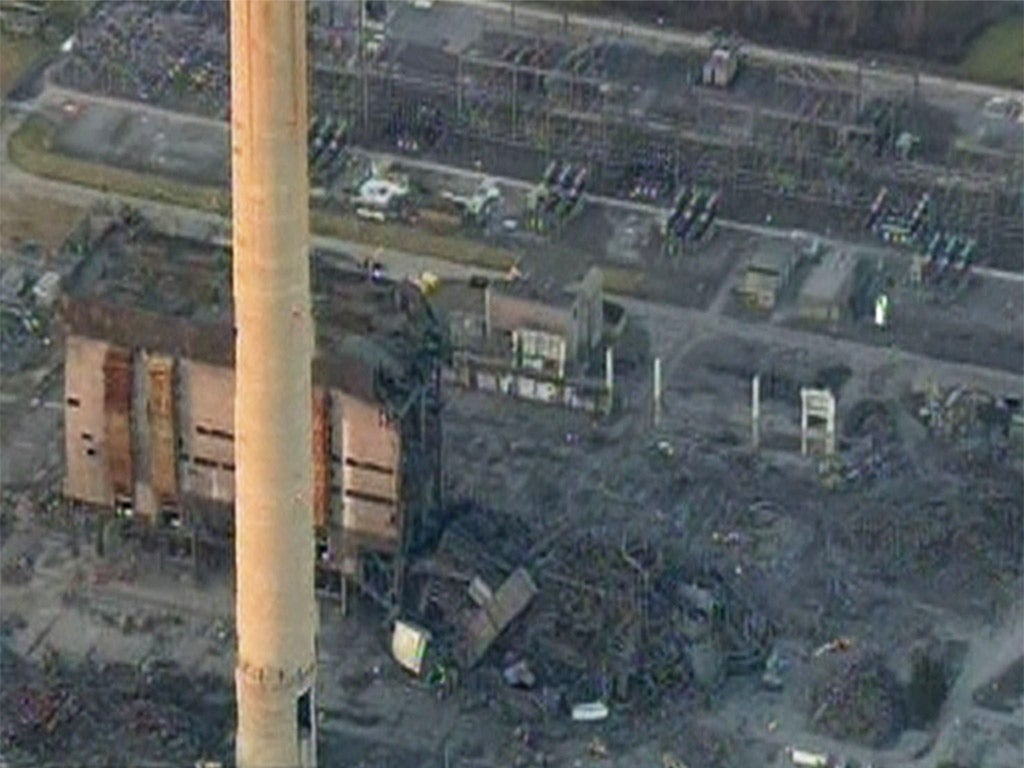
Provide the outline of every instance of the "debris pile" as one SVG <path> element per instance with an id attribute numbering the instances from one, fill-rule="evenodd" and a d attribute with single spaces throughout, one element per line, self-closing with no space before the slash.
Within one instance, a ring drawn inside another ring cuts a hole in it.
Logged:
<path id="1" fill-rule="evenodd" d="M 227 754 L 232 715 L 230 685 L 211 676 L 188 677 L 172 663 L 150 662 L 137 666 L 121 663 L 107 665 L 90 660 L 71 666 L 51 651 L 45 656 L 42 670 L 20 658 L 6 646 L 2 650 L 5 695 L 0 700 L 0 718 L 3 724 L 0 740 L 4 754 L 15 763 L 34 764 L 64 760 L 71 754 L 82 764 L 125 765 L 157 755 L 180 764 L 190 764 L 197 754 Z"/>
<path id="2" fill-rule="evenodd" d="M 45 322 L 27 307 L 15 305 L 4 305 L 0 310 L 0 372 L 6 375 L 18 373 L 39 364 L 43 353 L 50 343 Z"/>
<path id="3" fill-rule="evenodd" d="M 860 440 L 842 456 L 843 470 L 842 468 L 843 480 L 849 483 L 860 482 L 870 482 L 889 479 L 901 475 L 909 466 L 909 460 L 896 442 L 869 436 Z"/>
<path id="4" fill-rule="evenodd" d="M 891 479 L 902 475 L 910 470 L 911 462 L 901 446 L 893 416 L 886 404 L 873 401 L 864 401 L 857 406 L 847 419 L 848 444 L 840 459 L 838 469 L 844 483 L 862 483 Z"/>
<path id="5" fill-rule="evenodd" d="M 562 525 L 539 535 L 532 534 L 523 524 L 491 511 L 474 510 L 455 519 L 445 531 L 433 556 L 417 564 L 412 572 L 420 577 L 416 621 L 430 628 L 435 652 L 463 667 L 473 667 L 493 643 L 496 652 L 489 657 L 500 664 L 505 682 L 512 687 L 544 690 L 547 699 L 569 703 L 621 701 L 642 707 L 655 706 L 667 695 L 677 696 L 694 686 L 712 688 L 727 674 L 759 671 L 772 645 L 773 625 L 746 605 L 719 574 L 685 566 L 662 548 L 648 542 L 616 539 L 597 528 L 575 533 Z M 498 593 L 513 590 L 521 597 L 514 607 L 527 606 L 481 642 L 466 617 L 492 611 L 488 606 L 502 603 Z M 477 652 L 466 654 L 467 638 Z"/>
<path id="6" fill-rule="evenodd" d="M 4 564 L 0 572 L 0 581 L 7 586 L 15 586 L 27 584 L 31 579 L 34 571 L 34 567 L 33 559 L 27 555 L 22 555 L 11 562 Z"/>
<path id="7" fill-rule="evenodd" d="M 874 747 L 883 746 L 897 736 L 906 726 L 902 690 L 893 673 L 885 665 L 880 655 L 848 643 L 834 643 L 824 647 L 824 652 L 815 659 L 815 681 L 811 688 L 812 726 L 834 738 L 853 741 Z"/>

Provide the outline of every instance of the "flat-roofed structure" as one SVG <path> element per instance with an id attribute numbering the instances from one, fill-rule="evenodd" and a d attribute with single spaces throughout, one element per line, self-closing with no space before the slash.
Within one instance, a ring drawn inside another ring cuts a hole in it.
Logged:
<path id="1" fill-rule="evenodd" d="M 776 305 L 779 295 L 788 284 L 798 261 L 798 255 L 790 244 L 778 245 L 772 244 L 751 256 L 742 276 L 739 291 L 749 306 L 770 311 Z"/>
<path id="2" fill-rule="evenodd" d="M 823 256 L 821 262 L 814 267 L 803 283 L 798 298 L 798 308 L 801 318 L 822 322 L 837 322 L 848 309 L 854 278 L 857 260 L 852 254 L 841 251 L 830 251 Z"/>

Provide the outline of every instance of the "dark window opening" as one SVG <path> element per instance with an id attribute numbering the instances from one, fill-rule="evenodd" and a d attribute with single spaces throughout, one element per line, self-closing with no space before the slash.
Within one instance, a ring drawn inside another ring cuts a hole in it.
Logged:
<path id="1" fill-rule="evenodd" d="M 202 435 L 231 441 L 233 438 L 233 434 L 227 431 L 206 427 L 201 425 L 197 425 L 196 430 L 198 434 Z"/>
<path id="2" fill-rule="evenodd" d="M 86 441 L 91 442 L 93 439 L 92 433 L 84 432 L 82 433 L 81 434 L 81 438 Z"/>
<path id="3" fill-rule="evenodd" d="M 234 472 L 235 468 L 235 463 L 221 463 L 220 466 L 223 469 Z"/>
<path id="4" fill-rule="evenodd" d="M 297 708 L 296 712 L 298 729 L 300 738 L 308 737 L 312 732 L 313 713 L 312 710 L 312 694 L 309 688 L 301 694 L 297 700 Z"/>
<path id="5" fill-rule="evenodd" d="M 73 397 L 68 397 L 66 401 L 68 406 L 76 408 L 80 406 L 80 399 Z"/>
<path id="6" fill-rule="evenodd" d="M 86 455 L 92 457 L 96 456 L 96 450 L 93 448 L 88 448 L 86 451 Z"/>
<path id="7" fill-rule="evenodd" d="M 349 489 L 345 491 L 345 497 L 383 505 L 390 507 L 394 507 L 394 501 L 390 499 L 376 495 L 355 490 Z"/>
<path id="8" fill-rule="evenodd" d="M 201 466 L 211 468 L 216 468 L 219 466 L 218 462 L 208 459 L 201 457 L 195 457 L 193 463 L 198 466 Z"/>
<path id="9" fill-rule="evenodd" d="M 349 457 L 346 457 L 345 462 L 346 466 L 373 471 L 390 475 L 394 474 L 394 468 L 367 461 L 363 461 Z"/>

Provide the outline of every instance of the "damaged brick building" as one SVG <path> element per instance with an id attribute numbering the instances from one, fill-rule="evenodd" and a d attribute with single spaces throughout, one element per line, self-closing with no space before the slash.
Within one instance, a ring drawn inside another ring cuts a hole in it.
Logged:
<path id="1" fill-rule="evenodd" d="M 230 560 L 234 489 L 234 344 L 231 317 L 230 255 L 227 249 L 147 232 L 115 220 L 99 237 L 67 282 L 61 308 L 66 334 L 65 403 L 66 498 L 74 504 L 118 512 L 139 536 L 198 564 Z M 311 271 L 317 350 L 314 362 L 313 423 L 314 501 L 318 533 L 319 588 L 343 596 L 348 585 L 356 585 L 389 607 L 397 603 L 406 554 L 442 501 L 440 400 L 443 330 L 420 292 L 413 285 L 371 280 L 362 272 L 337 266 L 328 255 L 313 254 Z"/>
<path id="2" fill-rule="evenodd" d="M 467 282 L 447 281 L 439 287 L 432 299 L 446 318 L 452 347 L 454 381 L 462 386 L 548 404 L 559 404 L 606 415 L 611 407 L 613 393 L 607 366 L 607 350 L 621 330 L 623 312 L 604 300 L 602 271 L 591 267 L 573 292 L 538 285 L 528 280 L 489 281 L 477 279 Z M 607 322 L 607 315 L 617 313 L 619 325 Z"/>

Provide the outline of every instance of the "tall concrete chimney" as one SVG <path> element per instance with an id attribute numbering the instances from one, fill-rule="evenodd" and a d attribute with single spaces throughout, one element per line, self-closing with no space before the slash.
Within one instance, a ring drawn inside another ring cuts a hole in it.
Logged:
<path id="1" fill-rule="evenodd" d="M 314 590 L 311 369 L 313 346 L 308 257 L 309 237 L 307 156 L 307 69 L 305 3 L 286 0 L 230 0 L 234 311 L 236 334 L 235 453 L 236 473 L 236 616 L 238 640 L 236 670 L 237 715 L 236 760 L 239 768 L 274 768 L 315 765 L 315 730 L 316 610 Z"/>

